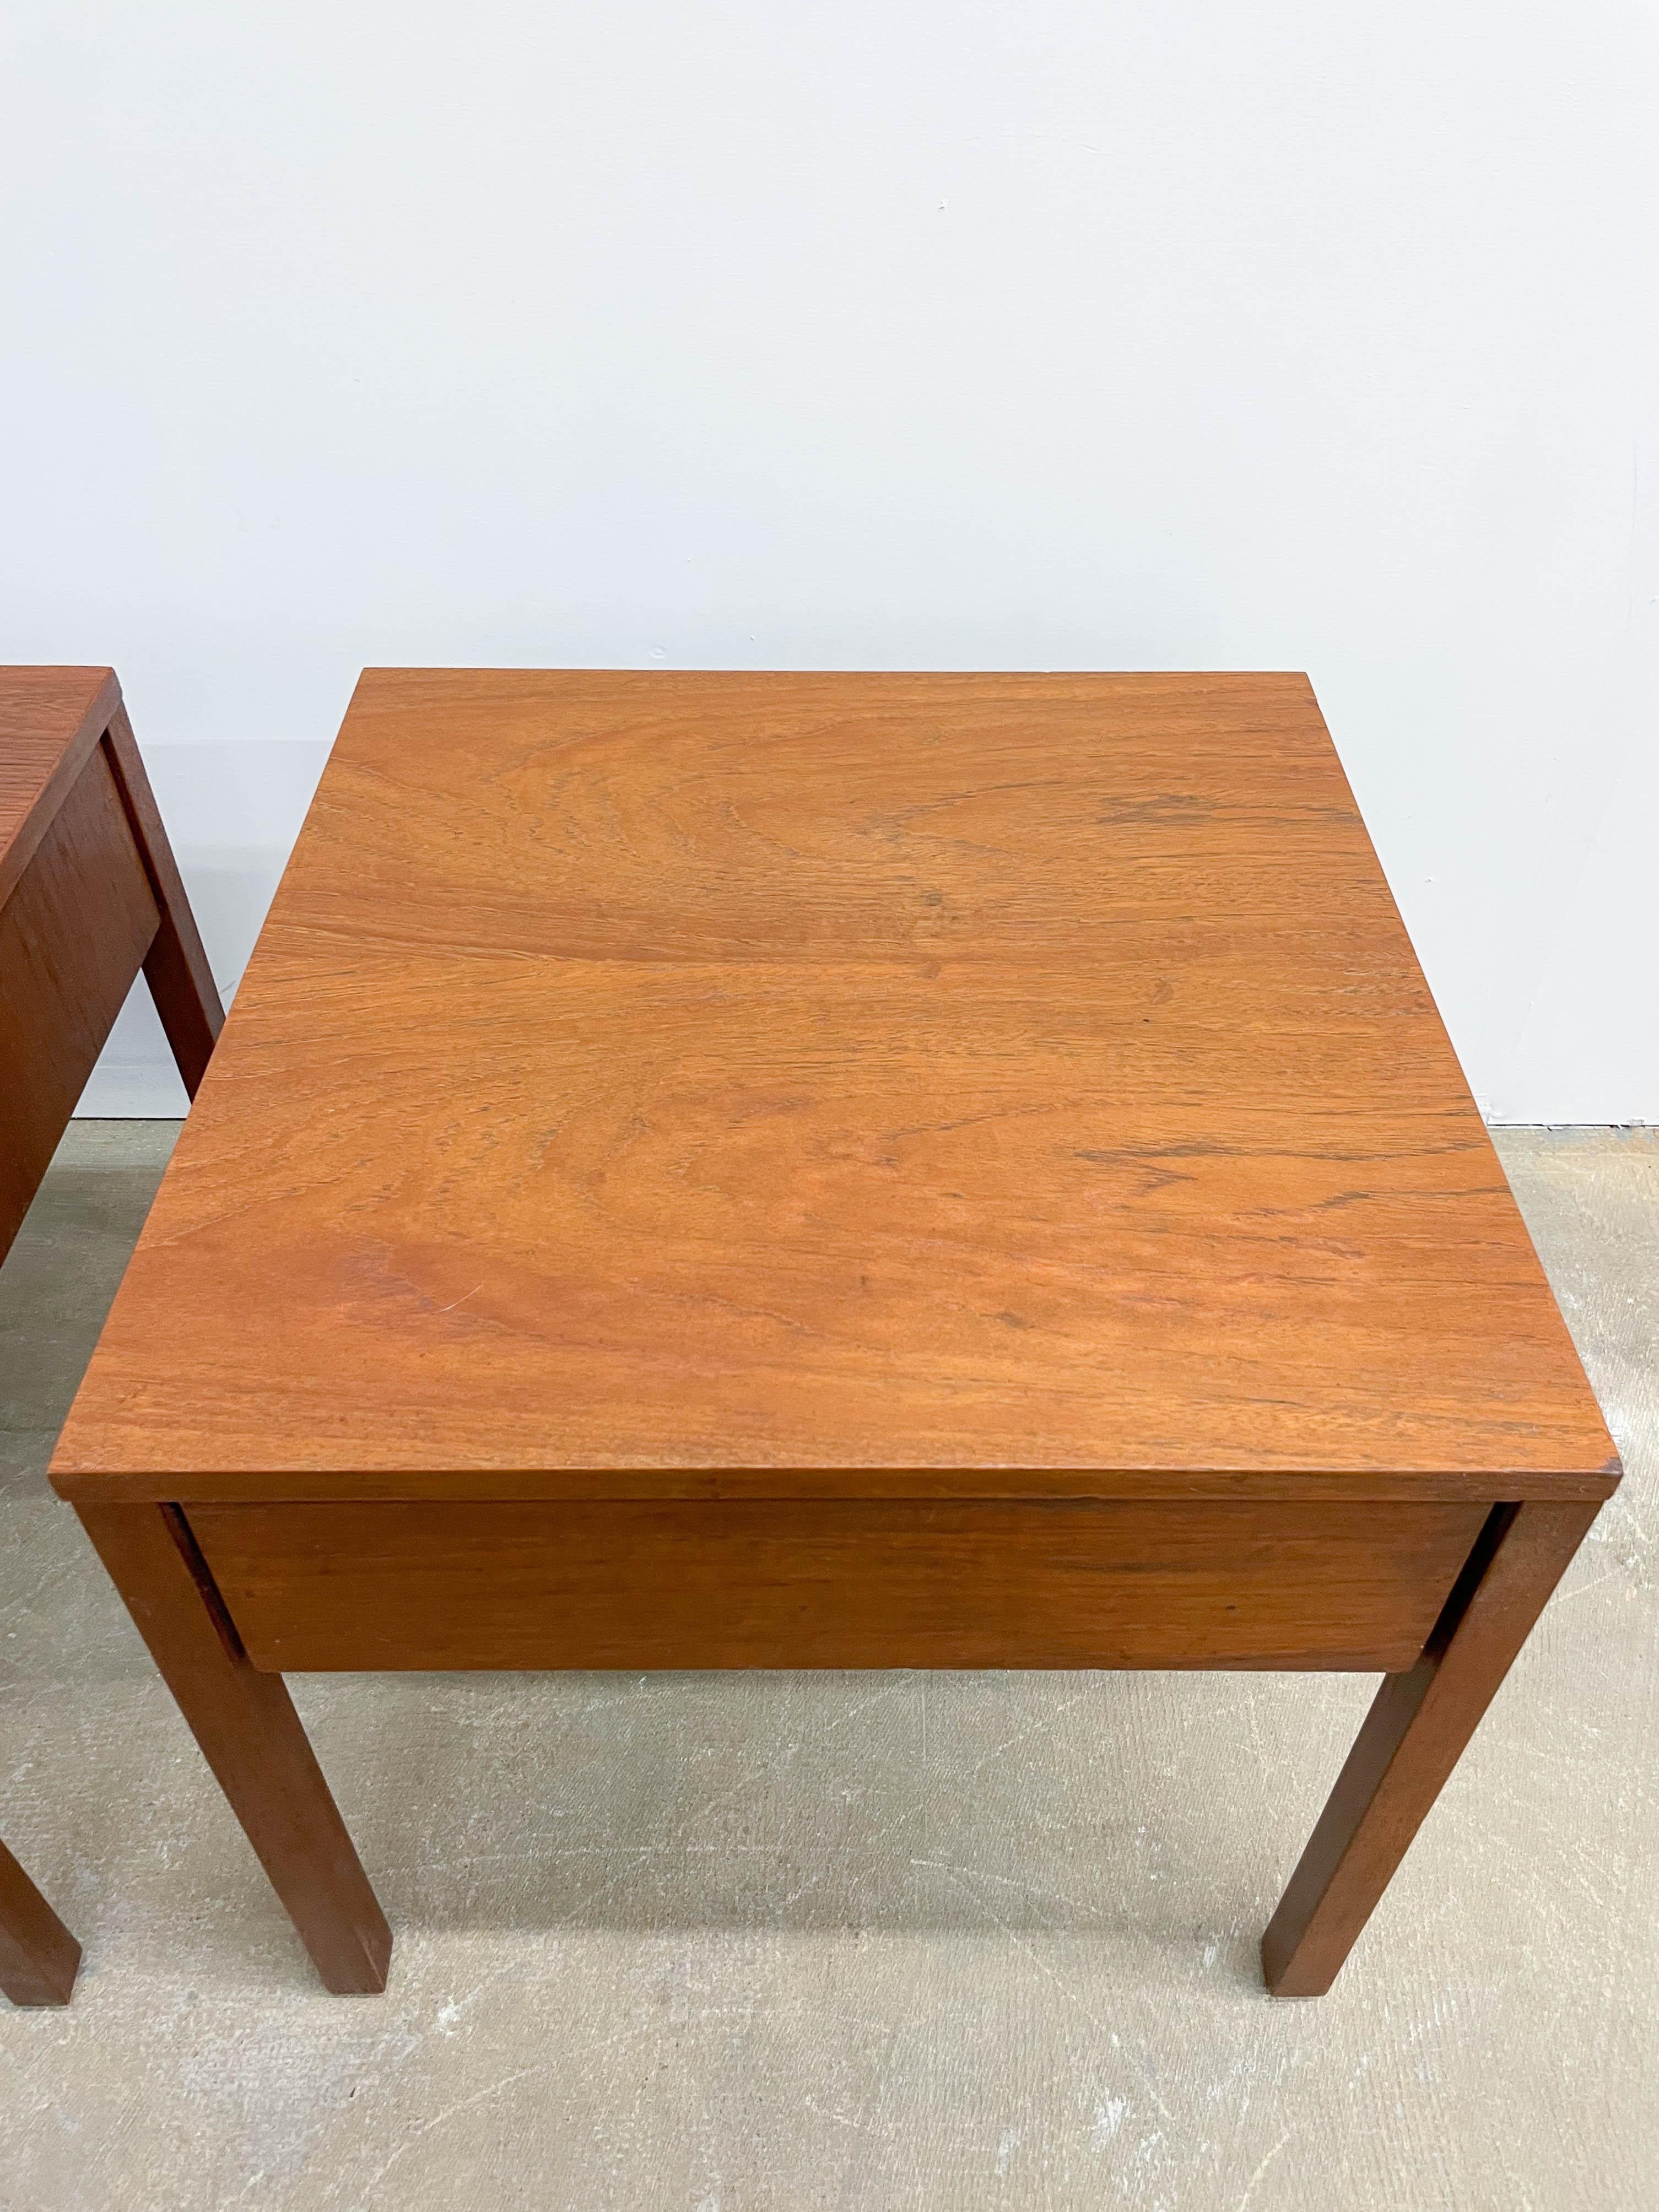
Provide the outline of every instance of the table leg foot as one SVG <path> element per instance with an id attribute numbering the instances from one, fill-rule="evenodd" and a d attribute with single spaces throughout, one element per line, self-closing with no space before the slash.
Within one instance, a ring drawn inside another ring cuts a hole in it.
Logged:
<path id="1" fill-rule="evenodd" d="M 80 1516 L 327 1988 L 338 1993 L 374 1993 L 385 1987 L 392 1936 L 280 1676 L 257 1670 L 248 1658 L 179 1508 L 153 1505 L 82 1507 Z"/>
<path id="2" fill-rule="evenodd" d="M 1416 1666 L 1386 1678 L 1261 1942 L 1266 1984 L 1279 1997 L 1310 1997 L 1328 1990 L 1598 1510 L 1595 1503 L 1561 1504 L 1528 1504 L 1495 1509 Z"/>
<path id="3" fill-rule="evenodd" d="M 16 2006 L 58 2006 L 69 2002 L 81 1957 L 81 1947 L 4 1844 L 0 1842 L 0 1990 Z"/>

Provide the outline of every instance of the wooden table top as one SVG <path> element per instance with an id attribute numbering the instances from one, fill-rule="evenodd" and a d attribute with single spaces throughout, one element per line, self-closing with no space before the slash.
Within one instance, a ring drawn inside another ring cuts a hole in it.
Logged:
<path id="1" fill-rule="evenodd" d="M 58 1447 L 53 1477 L 77 1498 L 917 1494 L 1600 1497 L 1617 1479 L 1613 1448 L 1401 923 L 1306 679 L 1296 675 L 865 675 L 370 671 L 363 677 L 259 945 Z"/>
<path id="2" fill-rule="evenodd" d="M 33 855 L 40 836 L 107 721 L 118 694 L 112 671 L 106 666 L 0 665 L 0 901 L 8 895 Z"/>

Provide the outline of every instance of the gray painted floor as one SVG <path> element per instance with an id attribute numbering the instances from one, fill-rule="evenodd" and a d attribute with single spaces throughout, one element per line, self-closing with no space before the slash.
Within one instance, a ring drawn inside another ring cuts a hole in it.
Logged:
<path id="1" fill-rule="evenodd" d="M 5 1393 L 0 1536 L 0 1828 L 83 1940 L 87 1961 L 68 2012 L 0 2013 L 0 2206 L 12 2208 L 550 2208 L 550 2212 L 808 2212 L 808 2208 L 1644 2208 L 1659 2205 L 1659 1839 L 1655 1817 L 1659 1146 L 1649 1134 L 1506 1132 L 1500 1147 L 1630 1470 L 1331 1997 L 1277 2006 L 1258 1987 L 1254 1946 L 1370 1696 L 1355 1678 L 1200 1675 L 300 1678 L 295 1692 L 399 1940 L 390 1988 L 378 2001 L 324 1996 L 75 1523 L 46 1492 L 44 1460 L 172 1141 L 171 1124 L 82 1124 L 74 1128 L 0 1280 Z"/>

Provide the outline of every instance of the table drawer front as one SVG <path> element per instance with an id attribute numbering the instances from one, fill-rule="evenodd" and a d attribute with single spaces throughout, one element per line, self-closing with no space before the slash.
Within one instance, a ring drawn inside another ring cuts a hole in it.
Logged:
<path id="1" fill-rule="evenodd" d="M 259 1668 L 289 1670 L 529 1668 L 1299 1667 L 1397 1670 L 1413 1662 L 1484 1522 L 1484 1504 L 1363 1504 L 1074 1500 L 334 1504 L 189 1507 L 189 1522 L 251 1656 Z"/>

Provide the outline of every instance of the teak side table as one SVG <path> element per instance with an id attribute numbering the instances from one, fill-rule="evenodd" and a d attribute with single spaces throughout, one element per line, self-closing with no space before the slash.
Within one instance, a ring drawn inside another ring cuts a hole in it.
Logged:
<path id="1" fill-rule="evenodd" d="M 106 668 L 0 667 L 0 1082 L 3 1083 L 4 1120 L 0 1145 L 0 1259 L 9 1249 L 116 1016 L 142 966 L 188 1091 L 195 1093 L 222 1019 L 220 1002 L 112 670 Z M 0 1990 L 19 2005 L 67 2002 L 78 1966 L 80 1948 L 10 1853 L 0 1844 Z"/>
<path id="2" fill-rule="evenodd" d="M 1407 941 L 1306 680 L 1299 676 L 798 675 L 371 671 L 362 678 L 276 904 L 52 1462 L 330 1988 L 380 1989 L 391 1936 L 281 1682 L 283 1669 L 1232 1667 L 1380 1670 L 1387 1678 L 1262 1944 L 1267 1983 L 1285 1996 L 1327 1989 L 1620 1470 L 1610 1442 Z"/>

